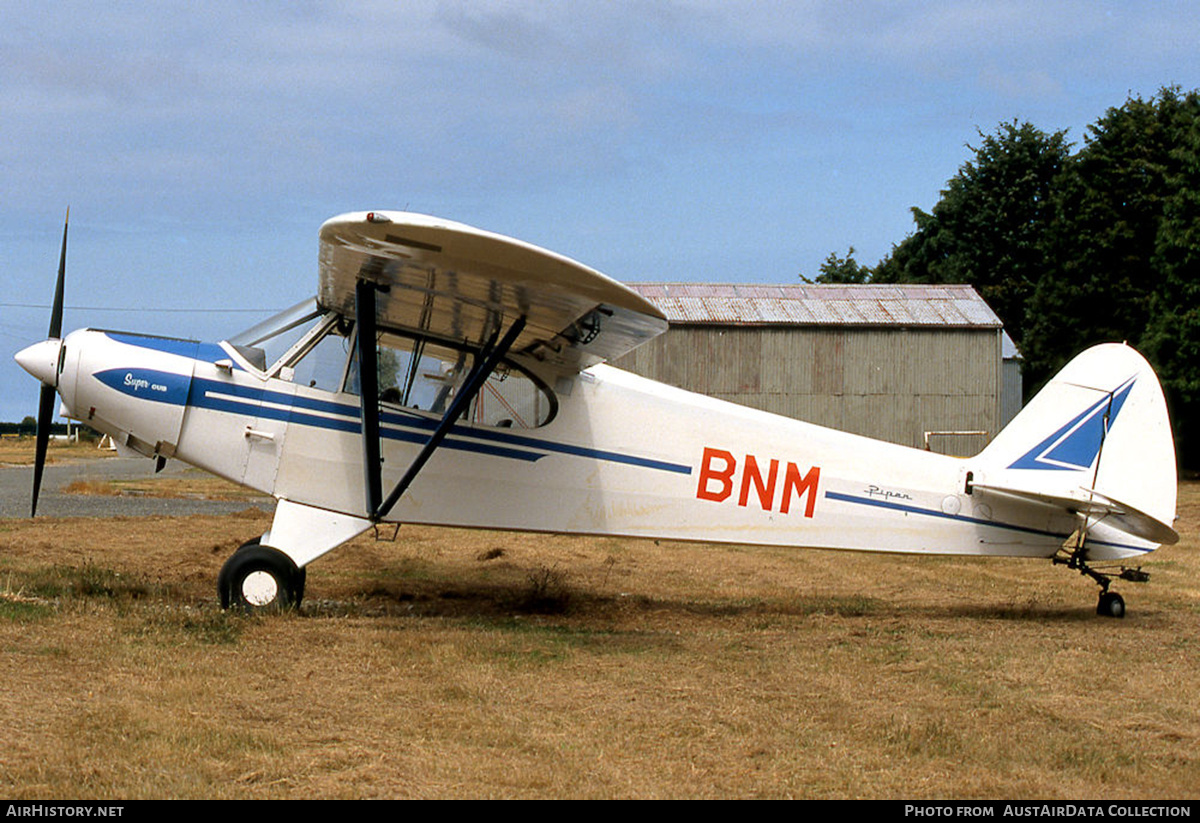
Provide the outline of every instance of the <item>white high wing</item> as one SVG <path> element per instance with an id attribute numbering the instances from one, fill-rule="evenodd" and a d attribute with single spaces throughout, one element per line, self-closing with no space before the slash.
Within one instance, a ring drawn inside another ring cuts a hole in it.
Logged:
<path id="1" fill-rule="evenodd" d="M 1146 579 L 1140 568 L 1099 571 L 1096 562 L 1136 559 L 1175 540 L 1175 452 L 1162 391 L 1148 362 L 1126 345 L 1100 345 L 1078 355 L 980 455 L 958 459 L 835 431 L 666 386 L 603 364 L 667 329 L 662 314 L 638 294 L 577 262 L 519 241 L 427 216 L 394 212 L 344 214 L 321 226 L 318 296 L 219 345 L 90 328 L 61 337 L 62 265 L 49 338 L 16 354 L 18 362 L 43 383 L 34 512 L 54 392 L 67 414 L 112 437 L 121 449 L 162 461 L 173 457 L 278 498 L 272 528 L 228 559 L 217 582 L 222 605 L 250 609 L 299 605 L 308 564 L 377 523 L 389 522 L 869 551 L 1052 558 L 1094 578 L 1102 586 L 1098 613 L 1122 617 L 1125 603 L 1109 587 L 1112 577 Z"/>

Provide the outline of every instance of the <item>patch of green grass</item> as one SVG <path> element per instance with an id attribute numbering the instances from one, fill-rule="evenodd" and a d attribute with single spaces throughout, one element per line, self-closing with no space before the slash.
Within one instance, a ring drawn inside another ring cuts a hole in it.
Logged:
<path id="1" fill-rule="evenodd" d="M 825 615 L 845 617 L 862 617 L 876 614 L 879 610 L 879 601 L 872 598 L 861 596 L 850 596 L 846 597 L 808 597 L 798 600 L 788 611 L 792 613 L 803 615 Z"/>
<path id="2" fill-rule="evenodd" d="M 123 599 L 136 600 L 160 591 L 139 576 L 123 574 L 87 561 L 81 566 L 58 565 L 34 571 L 25 575 L 24 588 L 30 595 L 50 599 L 89 598 Z"/>
<path id="3" fill-rule="evenodd" d="M 385 567 L 373 570 L 370 576 L 371 580 L 384 584 L 397 581 L 419 581 L 440 580 L 444 578 L 444 573 L 430 561 L 419 557 L 406 557 Z"/>
<path id="4" fill-rule="evenodd" d="M 141 609 L 126 614 L 125 631 L 132 637 L 154 643 L 168 640 L 173 644 L 183 640 L 209 645 L 230 645 L 238 642 L 250 618 L 235 611 L 228 612 L 208 609 L 163 607 Z"/>
<path id="5" fill-rule="evenodd" d="M 143 576 L 127 574 L 87 561 L 80 566 L 60 564 L 7 574 L 0 588 L 0 620 L 21 621 L 25 622 L 45 619 L 63 610 L 80 609 L 88 604 L 114 610 L 121 617 L 144 618 L 146 614 L 141 605 L 179 598 L 176 587 L 152 582 Z M 194 631 L 204 635 L 220 636 L 221 631 L 214 634 L 208 629 L 195 627 Z"/>
<path id="6" fill-rule="evenodd" d="M 552 646 L 529 646 L 518 648 L 496 648 L 489 657 L 508 663 L 518 669 L 531 667 L 535 668 L 567 660 L 570 656 L 569 650 L 561 647 L 557 648 Z"/>
<path id="7" fill-rule="evenodd" d="M 1157 559 L 1145 563 L 1144 565 L 1146 569 L 1150 571 L 1176 568 L 1180 566 L 1179 561 L 1169 559 L 1163 560 Z"/>
<path id="8" fill-rule="evenodd" d="M 219 645 L 236 643 L 240 638 L 245 621 L 236 619 L 223 612 L 217 614 L 186 618 L 180 625 L 184 633 L 204 643 Z"/>
<path id="9" fill-rule="evenodd" d="M 762 610 L 765 602 L 761 598 L 748 597 L 714 602 L 694 602 L 686 604 L 687 611 L 692 614 L 715 617 L 725 617 L 742 615 L 751 612 Z"/>
<path id="10" fill-rule="evenodd" d="M 0 620 L 6 620 L 18 622 L 34 622 L 51 616 L 55 611 L 52 604 L 40 600 L 12 599 L 0 596 Z"/>
<path id="11" fill-rule="evenodd" d="M 507 616 L 493 619 L 481 618 L 472 618 L 464 622 L 479 627 L 518 635 L 539 637 L 560 642 L 570 642 L 578 644 L 592 641 L 598 637 L 612 637 L 616 632 L 599 629 L 583 628 L 535 619 L 528 619 L 518 616 Z"/>
<path id="12" fill-rule="evenodd" d="M 1085 745 L 1070 746 L 1059 750 L 1054 757 L 1055 767 L 1063 771 L 1080 773 L 1090 778 L 1103 780 L 1115 769 L 1129 768 L 1135 764 L 1134 757 L 1119 748 L 1102 745 Z"/>
<path id="13" fill-rule="evenodd" d="M 960 736 L 950 723 L 943 719 L 926 719 L 915 721 L 893 718 L 887 725 L 885 739 L 890 745 L 899 747 L 907 756 L 946 757 L 958 754 L 963 749 L 963 742 Z"/>
<path id="14" fill-rule="evenodd" d="M 42 645 L 33 649 L 28 653 L 39 656 L 50 658 L 61 658 L 65 659 L 71 657 L 71 649 L 64 646 L 56 645 Z"/>
<path id="15" fill-rule="evenodd" d="M 510 642 L 496 646 L 494 656 L 516 662 L 543 664 L 565 660 L 574 653 L 581 652 L 590 655 L 625 655 L 636 656 L 659 651 L 664 648 L 664 642 L 674 646 L 675 640 L 659 634 L 598 629 L 525 619 L 518 616 L 492 620 L 473 618 L 464 623 L 491 631 L 498 631 L 509 637 Z"/>

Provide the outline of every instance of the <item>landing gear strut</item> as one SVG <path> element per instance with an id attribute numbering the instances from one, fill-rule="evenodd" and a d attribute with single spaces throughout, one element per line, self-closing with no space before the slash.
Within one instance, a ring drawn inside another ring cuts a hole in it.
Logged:
<path id="1" fill-rule="evenodd" d="M 256 539 L 241 546 L 224 564 L 218 578 L 218 593 L 222 609 L 234 608 L 249 613 L 258 613 L 298 609 L 303 596 L 307 570 L 298 568 L 290 558 L 279 550 L 263 545 Z"/>
<path id="2" fill-rule="evenodd" d="M 1124 618 L 1126 611 L 1125 602 L 1119 593 L 1109 591 L 1113 576 L 1092 568 L 1084 559 L 1082 546 L 1078 546 L 1067 557 L 1055 556 L 1052 562 L 1074 569 L 1096 581 L 1101 586 L 1096 612 L 1100 616 L 1116 618 Z M 1149 573 L 1143 571 L 1139 568 L 1133 569 L 1122 567 L 1117 577 L 1132 582 L 1146 582 L 1149 578 Z"/>

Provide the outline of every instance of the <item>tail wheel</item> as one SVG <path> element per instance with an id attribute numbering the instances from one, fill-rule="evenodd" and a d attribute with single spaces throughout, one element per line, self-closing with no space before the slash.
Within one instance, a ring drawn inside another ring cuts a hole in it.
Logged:
<path id="1" fill-rule="evenodd" d="M 258 613 L 297 609 L 302 599 L 306 577 L 305 570 L 299 569 L 289 557 L 279 550 L 251 541 L 238 549 L 224 564 L 218 578 L 218 592 L 222 609 L 234 608 L 249 613 Z"/>
<path id="2" fill-rule="evenodd" d="M 1097 607 L 1097 614 L 1103 616 L 1118 618 L 1123 618 L 1125 615 L 1125 604 L 1123 598 L 1118 594 L 1114 592 L 1104 592 L 1100 595 Z"/>

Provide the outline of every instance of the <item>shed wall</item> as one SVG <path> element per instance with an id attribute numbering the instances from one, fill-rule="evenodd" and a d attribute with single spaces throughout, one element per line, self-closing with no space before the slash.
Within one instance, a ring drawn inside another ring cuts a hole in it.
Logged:
<path id="1" fill-rule="evenodd" d="M 616 361 L 614 365 L 669 384 L 744 405 L 831 427 L 923 449 L 925 431 L 987 430 L 988 437 L 934 437 L 931 444 L 934 451 L 964 455 L 976 453 L 999 428 L 1000 418 L 1001 359 L 999 329 L 912 329 L 890 328 L 716 325 L 673 325 L 669 331 Z"/>

